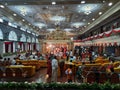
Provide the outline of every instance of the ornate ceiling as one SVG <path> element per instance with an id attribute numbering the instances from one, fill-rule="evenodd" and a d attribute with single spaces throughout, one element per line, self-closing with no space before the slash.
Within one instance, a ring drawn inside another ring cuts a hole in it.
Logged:
<path id="1" fill-rule="evenodd" d="M 103 14 L 118 2 L 120 1 L 118 0 L 0 0 L 1 5 L 4 5 L 4 8 L 1 7 L 0 10 L 0 18 L 5 19 L 12 23 L 16 24 L 27 29 L 29 28 L 31 30 L 32 27 L 32 31 L 36 32 L 36 33 L 41 35 L 46 34 L 56 29 L 56 25 L 58 26 L 59 24 L 60 29 L 66 31 L 71 35 L 70 33 L 75 34 L 73 35 L 78 34 L 85 31 L 87 27 L 88 27 L 94 22 Z"/>

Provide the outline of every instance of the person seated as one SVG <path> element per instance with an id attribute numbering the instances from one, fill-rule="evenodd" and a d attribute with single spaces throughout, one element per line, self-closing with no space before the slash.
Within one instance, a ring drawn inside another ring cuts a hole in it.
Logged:
<path id="1" fill-rule="evenodd" d="M 34 56 L 36 61 L 37 59 L 38 61 L 38 56 L 37 55 Z"/>
<path id="2" fill-rule="evenodd" d="M 69 69 L 68 67 L 65 71 L 66 76 L 67 74 L 67 81 L 68 83 L 72 82 L 72 66 L 70 64 Z"/>
<path id="3" fill-rule="evenodd" d="M 24 55 L 20 55 L 20 60 L 24 60 L 25 59 Z"/>
<path id="4" fill-rule="evenodd" d="M 71 63 L 74 59 L 73 56 L 70 56 L 70 61 Z"/>
<path id="5" fill-rule="evenodd" d="M 13 60 L 11 60 L 11 65 L 16 65 L 16 58 L 13 58 Z"/>
<path id="6" fill-rule="evenodd" d="M 33 55 L 32 54 L 28 57 L 32 60 L 33 59 Z"/>
<path id="7" fill-rule="evenodd" d="M 76 56 L 73 56 L 73 60 L 76 61 Z"/>
<path id="8" fill-rule="evenodd" d="M 109 64 L 106 69 L 107 73 L 109 74 L 113 72 L 114 72 L 114 68 L 112 63 L 109 63 Z"/>

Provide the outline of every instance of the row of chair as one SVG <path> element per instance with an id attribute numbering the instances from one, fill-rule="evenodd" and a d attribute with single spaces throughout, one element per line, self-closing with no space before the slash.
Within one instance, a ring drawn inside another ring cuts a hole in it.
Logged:
<path id="1" fill-rule="evenodd" d="M 17 68 L 13 70 L 14 69 L 6 68 L 5 71 L 2 71 L 0 68 L 0 78 L 12 78 L 10 77 L 14 78 L 12 77 L 22 78 L 27 76 L 27 71 L 23 71 L 21 68 Z"/>
<path id="2" fill-rule="evenodd" d="M 89 71 L 87 74 L 86 78 L 86 82 L 91 83 L 95 82 L 100 83 L 106 83 L 104 82 L 109 81 L 111 83 L 119 83 L 120 82 L 119 79 L 119 75 L 116 73 L 112 73 L 108 75 L 107 73 L 103 72 L 98 72 L 96 73 L 92 71 Z"/>

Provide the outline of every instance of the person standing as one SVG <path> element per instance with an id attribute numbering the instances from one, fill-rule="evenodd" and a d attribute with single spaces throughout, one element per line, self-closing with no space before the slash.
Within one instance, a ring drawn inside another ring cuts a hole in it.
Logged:
<path id="1" fill-rule="evenodd" d="M 50 58 L 49 56 L 47 63 L 47 76 L 48 74 L 47 82 L 51 82 L 52 69 L 52 67 Z"/>
<path id="2" fill-rule="evenodd" d="M 61 59 L 59 61 L 60 72 L 60 76 L 63 77 L 64 71 L 64 65 L 65 63 L 63 57 L 61 57 Z"/>
<path id="3" fill-rule="evenodd" d="M 66 61 L 70 60 L 69 59 L 69 51 L 66 51 Z"/>
<path id="4" fill-rule="evenodd" d="M 57 82 L 58 70 L 58 62 L 56 58 L 56 56 L 54 56 L 54 58 L 52 60 L 52 76 L 51 81 L 53 82 Z"/>
<path id="5" fill-rule="evenodd" d="M 72 66 L 70 64 L 69 68 L 66 69 L 65 73 L 67 76 L 67 81 L 68 83 L 72 82 Z"/>

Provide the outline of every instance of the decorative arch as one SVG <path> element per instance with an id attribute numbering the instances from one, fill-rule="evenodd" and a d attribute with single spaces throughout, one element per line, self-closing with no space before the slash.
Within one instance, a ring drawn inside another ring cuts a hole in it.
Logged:
<path id="1" fill-rule="evenodd" d="M 22 42 L 26 42 L 26 38 L 25 34 L 21 34 L 20 42 L 21 41 Z"/>
<path id="2" fill-rule="evenodd" d="M 3 33 L 1 29 L 0 30 L 0 39 L 3 39 Z"/>
<path id="3" fill-rule="evenodd" d="M 32 37 L 32 43 L 35 43 L 35 39 L 36 38 Z"/>
<path id="4" fill-rule="evenodd" d="M 27 36 L 27 42 L 31 42 L 31 40 L 30 36 Z"/>
<path id="5" fill-rule="evenodd" d="M 17 35 L 14 31 L 10 31 L 9 34 L 8 39 L 13 41 L 17 41 L 18 37 L 17 39 Z"/>

